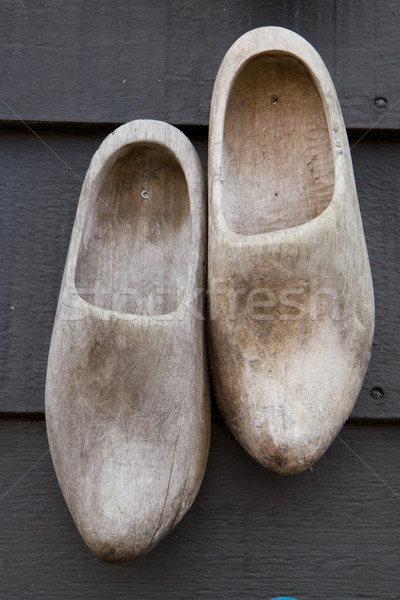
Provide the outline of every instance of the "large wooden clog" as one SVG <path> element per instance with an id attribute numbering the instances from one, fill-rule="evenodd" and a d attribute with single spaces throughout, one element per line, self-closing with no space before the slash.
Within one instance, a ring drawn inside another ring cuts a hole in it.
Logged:
<path id="1" fill-rule="evenodd" d="M 201 483 L 208 454 L 210 427 L 209 399 L 205 349 L 203 307 L 205 266 L 205 185 L 201 166 L 193 146 L 180 131 L 165 123 L 142 120 L 126 124 L 107 137 L 94 156 L 83 185 L 62 284 L 49 355 L 46 389 L 46 421 L 52 458 L 62 492 L 81 535 L 95 554 L 108 561 L 124 561 L 146 553 L 180 520 L 192 504 Z"/>
<path id="2" fill-rule="evenodd" d="M 228 51 L 218 72 L 211 102 L 209 154 L 209 309 L 208 336 L 210 370 L 219 407 L 230 429 L 246 450 L 260 463 L 282 474 L 297 473 L 311 466 L 329 446 L 349 415 L 358 395 L 369 360 L 374 326 L 374 302 L 371 276 L 346 132 L 335 89 L 324 63 L 313 47 L 297 34 L 277 27 L 264 27 L 245 34 Z"/>

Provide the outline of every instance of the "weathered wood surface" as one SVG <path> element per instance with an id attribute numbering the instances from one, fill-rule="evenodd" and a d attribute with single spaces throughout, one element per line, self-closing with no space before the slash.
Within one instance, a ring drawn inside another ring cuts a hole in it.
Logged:
<path id="1" fill-rule="evenodd" d="M 374 301 L 372 280 L 346 131 L 331 78 L 320 56 L 304 38 L 283 28 L 265 27 L 245 33 L 227 52 L 217 75 L 210 111 L 208 169 L 209 191 L 208 270 L 209 306 L 207 326 L 207 340 L 211 380 L 218 405 L 230 430 L 246 450 L 261 464 L 281 474 L 292 475 L 310 468 L 324 452 L 348 418 L 358 397 L 370 359 L 374 325 Z"/>
<path id="2" fill-rule="evenodd" d="M 271 25 L 286 27 L 302 35 L 319 51 L 333 77 L 348 127 L 369 127 L 379 120 L 379 127 L 396 128 L 400 123 L 400 84 L 399 53 L 400 4 L 375 0 L 328 0 L 323 2 L 282 0 L 270 3 L 263 0 L 195 0 L 145 0 L 110 2 L 83 0 L 72 2 L 41 0 L 31 3 L 4 0 L 0 7 L 0 119 L 46 120 L 121 123 L 137 118 L 158 118 L 177 124 L 207 124 L 213 82 L 223 56 L 232 43 L 246 31 L 260 26 Z"/>
<path id="3" fill-rule="evenodd" d="M 136 120 L 121 126 L 104 140 L 93 157 L 83 184 L 67 257 L 50 347 L 47 371 L 45 405 L 48 438 L 54 466 L 61 489 L 82 537 L 97 556 L 111 562 L 123 562 L 147 553 L 180 521 L 195 499 L 204 474 L 210 439 L 210 399 L 206 355 L 204 314 L 205 296 L 197 291 L 204 289 L 207 229 L 205 176 L 197 154 L 189 140 L 180 130 L 161 121 Z"/>
<path id="4" fill-rule="evenodd" d="M 0 247 L 1 251 L 0 274 L 1 303 L 0 318 L 1 351 L 0 358 L 0 412 L 44 412 L 44 389 L 47 355 L 61 280 L 82 181 L 92 156 L 105 134 L 99 133 L 39 133 L 46 146 L 30 132 L 0 134 L 0 160 L 3 184 L 0 194 Z M 400 419 L 399 387 L 400 381 L 398 366 L 400 362 L 398 304 L 400 281 L 400 242 L 397 233 L 400 217 L 399 195 L 400 183 L 400 144 L 396 141 L 381 141 L 367 136 L 352 149 L 359 198 L 373 275 L 376 305 L 376 326 L 372 357 L 361 394 L 352 415 L 361 418 Z M 207 166 L 207 133 L 206 129 L 188 131 L 206 170 Z M 383 389 L 384 397 L 378 391 L 373 399 L 369 392 L 375 388 Z M 354 145 L 359 137 L 353 135 L 350 140 Z"/>
<path id="5" fill-rule="evenodd" d="M 149 554 L 132 563 L 121 565 L 106 564 L 93 556 L 80 538 L 59 490 L 49 455 L 44 423 L 4 419 L 0 423 L 0 496 L 1 500 L 0 521 L 1 568 L 0 597 L 8 600 L 77 599 L 98 600 L 102 598 L 154 600 L 185 600 L 192 598 L 241 600 L 273 598 L 283 594 L 302 600 L 376 600 L 383 597 L 397 600 L 400 587 L 400 558 L 399 551 L 400 437 L 395 426 L 346 426 L 339 438 L 310 472 L 294 477 L 278 477 L 258 465 L 237 444 L 219 419 L 214 423 L 210 457 L 204 481 L 195 503 L 176 529 Z"/>

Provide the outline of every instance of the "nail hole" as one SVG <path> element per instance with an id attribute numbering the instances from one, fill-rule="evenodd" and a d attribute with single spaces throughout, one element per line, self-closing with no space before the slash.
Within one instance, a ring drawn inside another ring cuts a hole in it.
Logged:
<path id="1" fill-rule="evenodd" d="M 387 99 L 383 97 L 379 97 L 374 99 L 374 105 L 378 108 L 383 109 L 381 108 L 386 108 L 387 104 Z"/>
<path id="2" fill-rule="evenodd" d="M 150 196 L 150 192 L 147 190 L 142 190 L 141 195 L 142 198 L 144 199 L 148 199 Z"/>
<path id="3" fill-rule="evenodd" d="M 379 387 L 375 387 L 371 389 L 370 394 L 375 400 L 379 400 L 383 398 L 384 398 L 384 391 Z"/>
<path id="4" fill-rule="evenodd" d="M 271 102 L 274 106 L 275 105 L 278 103 L 278 98 L 276 96 L 272 96 L 274 97 L 271 97 Z"/>

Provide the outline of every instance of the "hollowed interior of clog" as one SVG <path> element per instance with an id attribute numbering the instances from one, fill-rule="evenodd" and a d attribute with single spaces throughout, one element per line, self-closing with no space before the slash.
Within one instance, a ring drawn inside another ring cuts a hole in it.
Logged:
<path id="1" fill-rule="evenodd" d="M 146 144 L 131 144 L 121 149 L 103 168 L 99 176 L 98 192 L 92 192 L 86 218 L 85 228 L 78 256 L 75 283 L 79 294 L 88 302 L 102 308 L 140 315 L 148 314 L 157 315 L 174 312 L 182 301 L 186 290 L 189 269 L 188 262 L 191 245 L 191 224 L 189 198 L 186 179 L 179 162 L 162 146 Z"/>
<path id="2" fill-rule="evenodd" d="M 334 186 L 334 164 L 332 147 L 323 103 L 314 80 L 306 66 L 297 59 L 285 53 L 274 52 L 260 55 L 246 63 L 238 74 L 230 91 L 225 114 L 222 179 L 222 205 L 226 222 L 229 228 L 240 234 L 255 234 L 289 228 L 309 221 L 325 210 L 331 200 Z"/>

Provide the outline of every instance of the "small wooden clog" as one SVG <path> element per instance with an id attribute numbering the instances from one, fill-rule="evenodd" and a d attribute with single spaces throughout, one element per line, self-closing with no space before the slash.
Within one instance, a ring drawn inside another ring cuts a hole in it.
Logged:
<path id="1" fill-rule="evenodd" d="M 83 185 L 62 284 L 49 355 L 46 389 L 46 422 L 52 458 L 62 492 L 81 535 L 95 554 L 106 561 L 124 561 L 146 553 L 176 525 L 192 504 L 202 480 L 208 453 L 210 429 L 209 395 L 205 351 L 203 308 L 205 265 L 205 184 L 201 166 L 193 146 L 180 131 L 165 123 L 142 120 L 123 125 L 106 138 L 93 158 Z"/>
<path id="2" fill-rule="evenodd" d="M 208 331 L 209 359 L 213 385 L 220 409 L 231 431 L 246 450 L 263 465 L 283 474 L 297 473 L 311 466 L 330 445 L 350 413 L 359 393 L 369 360 L 374 326 L 374 303 L 372 282 L 346 132 L 335 89 L 323 61 L 309 43 L 293 32 L 275 27 L 263 27 L 243 35 L 227 53 L 217 75 L 211 103 L 209 151 L 209 312 Z"/>

